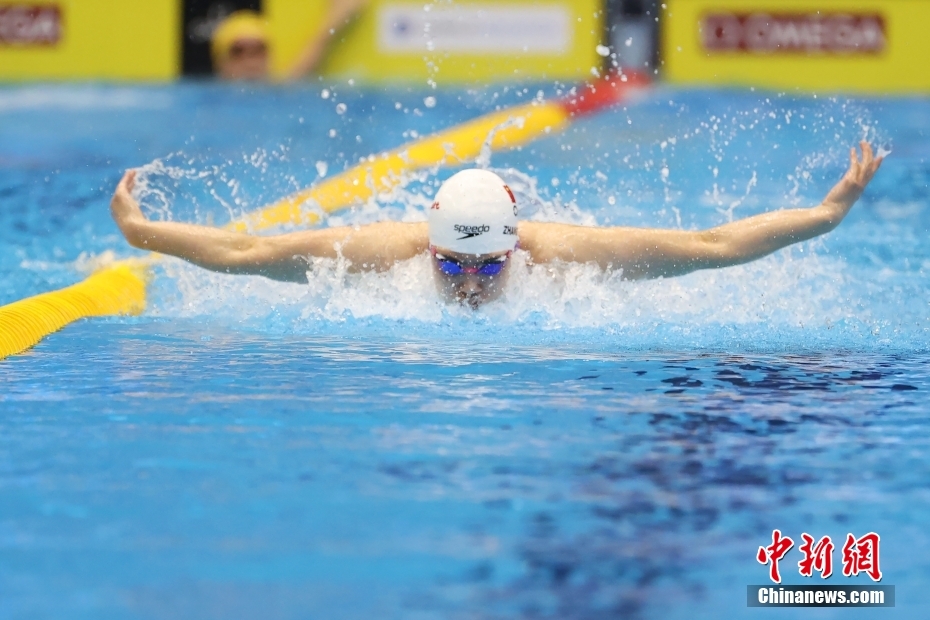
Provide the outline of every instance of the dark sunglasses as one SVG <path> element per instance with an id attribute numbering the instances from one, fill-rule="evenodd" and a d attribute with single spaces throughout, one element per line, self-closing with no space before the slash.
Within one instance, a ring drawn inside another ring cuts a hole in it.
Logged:
<path id="1" fill-rule="evenodd" d="M 263 55 L 267 53 L 267 44 L 260 41 L 251 41 L 249 42 L 235 42 L 229 49 L 229 56 L 232 58 L 241 58 L 247 55 Z"/>
<path id="2" fill-rule="evenodd" d="M 456 276 L 464 274 L 476 274 L 486 276 L 492 276 L 500 274 L 507 260 L 510 256 L 510 252 L 499 257 L 492 258 L 477 264 L 465 266 L 460 262 L 437 252 L 432 250 L 433 257 L 436 259 L 438 267 L 443 274 L 450 276 Z"/>

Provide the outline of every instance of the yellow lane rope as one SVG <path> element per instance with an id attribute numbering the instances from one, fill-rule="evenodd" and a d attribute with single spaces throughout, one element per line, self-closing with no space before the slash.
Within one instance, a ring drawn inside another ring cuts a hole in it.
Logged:
<path id="1" fill-rule="evenodd" d="M 361 203 L 393 188 L 400 182 L 404 173 L 436 165 L 459 165 L 474 161 L 486 144 L 493 151 L 522 145 L 543 134 L 560 130 L 569 122 L 570 118 L 563 105 L 558 102 L 528 104 L 489 114 L 385 153 L 370 158 L 365 162 L 313 187 L 294 194 L 275 204 L 262 209 L 233 224 L 231 228 L 241 231 L 256 231 L 284 224 L 299 225 L 315 224 L 318 218 L 314 212 L 301 207 L 310 202 L 328 214 L 353 204 Z"/>
<path id="2" fill-rule="evenodd" d="M 121 314 L 139 315 L 145 308 L 145 270 L 143 266 L 126 261 L 95 273 L 80 283 L 61 289 L 21 300 L 0 308 L 0 358 L 19 353 L 35 345 L 45 336 L 80 318 Z"/>
<path id="3" fill-rule="evenodd" d="M 541 135 L 562 129 L 570 120 L 570 114 L 560 102 L 534 103 L 495 112 L 370 158 L 361 164 L 314 186 L 246 216 L 227 227 L 239 231 L 258 231 L 281 225 L 311 225 L 319 219 L 312 206 L 328 213 L 365 201 L 396 186 L 405 173 L 432 166 L 464 164 L 474 160 L 486 146 L 492 150 L 517 147 Z M 138 315 L 145 310 L 148 267 L 159 258 L 153 254 L 146 259 L 117 262 L 96 272 L 83 281 L 63 289 L 45 293 L 0 307 L 0 359 L 22 352 L 36 344 L 47 335 L 80 318 L 125 314 Z"/>

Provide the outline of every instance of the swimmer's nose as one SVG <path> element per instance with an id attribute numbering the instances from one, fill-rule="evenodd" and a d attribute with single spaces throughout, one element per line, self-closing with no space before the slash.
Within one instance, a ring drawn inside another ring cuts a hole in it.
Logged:
<path id="1" fill-rule="evenodd" d="M 475 274 L 469 273 L 462 283 L 460 290 L 468 296 L 474 295 L 480 293 L 484 288 L 480 278 Z"/>

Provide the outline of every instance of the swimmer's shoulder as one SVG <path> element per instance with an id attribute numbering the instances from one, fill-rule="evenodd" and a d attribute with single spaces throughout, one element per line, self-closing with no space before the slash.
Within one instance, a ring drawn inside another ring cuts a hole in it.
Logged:
<path id="1" fill-rule="evenodd" d="M 428 222 L 407 222 L 385 221 L 368 225 L 369 232 L 373 234 L 376 243 L 392 250 L 386 253 L 393 256 L 394 260 L 403 260 L 427 251 L 429 246 L 428 227 Z"/>
<path id="2" fill-rule="evenodd" d="M 541 263 L 559 259 L 572 259 L 564 254 L 566 243 L 570 240 L 574 242 L 583 241 L 582 237 L 594 230 L 589 227 L 561 223 L 526 221 L 519 221 L 518 228 L 519 248 L 529 253 L 534 263 Z"/>
<path id="3" fill-rule="evenodd" d="M 427 222 L 392 222 L 397 225 L 400 232 L 413 253 L 419 253 L 427 251 L 429 246 L 429 231 Z"/>

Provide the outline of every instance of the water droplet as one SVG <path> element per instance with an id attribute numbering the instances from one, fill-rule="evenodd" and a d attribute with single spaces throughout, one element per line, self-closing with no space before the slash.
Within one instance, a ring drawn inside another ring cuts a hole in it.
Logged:
<path id="1" fill-rule="evenodd" d="M 429 96 L 424 99 L 424 104 L 427 108 L 431 108 L 435 107 L 436 103 L 436 98 L 432 96 Z"/>
<path id="2" fill-rule="evenodd" d="M 341 115 L 345 113 L 347 110 L 347 105 L 343 103 L 338 103 L 335 109 L 337 114 Z"/>

